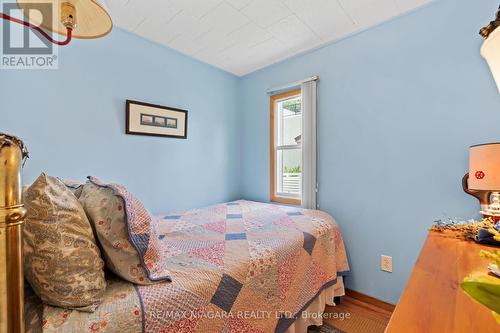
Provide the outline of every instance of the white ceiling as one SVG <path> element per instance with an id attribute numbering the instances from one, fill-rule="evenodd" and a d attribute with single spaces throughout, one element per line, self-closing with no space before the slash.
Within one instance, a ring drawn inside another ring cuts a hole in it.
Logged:
<path id="1" fill-rule="evenodd" d="M 106 3 L 115 25 L 138 35 L 169 47 L 207 63 L 240 76 L 293 56 L 339 39 L 360 30 L 368 28 L 432 1 L 433 0 L 107 0 Z"/>

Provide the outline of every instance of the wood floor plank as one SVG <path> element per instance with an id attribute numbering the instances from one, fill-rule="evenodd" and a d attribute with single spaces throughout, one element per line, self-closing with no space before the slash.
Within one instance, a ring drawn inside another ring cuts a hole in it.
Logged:
<path id="1" fill-rule="evenodd" d="M 390 318 L 392 312 L 385 309 L 376 307 L 372 304 L 366 303 L 361 300 L 346 295 L 342 299 L 341 303 L 336 306 L 328 306 L 325 311 L 330 314 L 326 316 L 325 323 L 347 333 L 383 333 L 385 330 Z"/>

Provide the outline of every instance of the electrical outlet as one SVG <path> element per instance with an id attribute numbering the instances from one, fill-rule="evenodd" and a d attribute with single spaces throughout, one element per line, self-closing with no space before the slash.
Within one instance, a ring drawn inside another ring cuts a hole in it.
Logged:
<path id="1" fill-rule="evenodd" d="M 392 273 L 393 269 L 392 258 L 391 256 L 381 255 L 381 259 L 380 264 L 381 270 L 383 271 Z"/>

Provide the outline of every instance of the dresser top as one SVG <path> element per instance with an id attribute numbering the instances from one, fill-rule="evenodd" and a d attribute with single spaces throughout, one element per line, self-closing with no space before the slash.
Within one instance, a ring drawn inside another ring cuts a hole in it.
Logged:
<path id="1" fill-rule="evenodd" d="M 435 332 L 444 333 L 451 332 L 455 333 L 466 332 L 496 333 L 500 332 L 500 325 L 496 323 L 488 308 L 474 301 L 461 290 L 460 284 L 464 278 L 474 271 L 487 271 L 488 260 L 479 256 L 480 249 L 491 250 L 495 248 L 479 245 L 471 241 L 467 241 L 455 238 L 453 233 L 446 232 L 442 233 L 430 231 L 409 280 L 391 319 L 385 333 L 431 333 Z"/>

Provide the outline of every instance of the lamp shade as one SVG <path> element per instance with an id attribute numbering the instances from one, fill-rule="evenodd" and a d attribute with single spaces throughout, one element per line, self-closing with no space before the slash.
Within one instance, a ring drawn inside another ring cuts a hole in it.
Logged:
<path id="1" fill-rule="evenodd" d="M 500 191 L 500 143 L 492 143 L 490 144 L 483 144 L 470 147 L 469 175 L 469 179 L 468 183 L 469 189 L 475 190 L 496 191 Z"/>
<path id="2" fill-rule="evenodd" d="M 481 48 L 480 52 L 482 56 L 487 62 L 494 78 L 500 93 L 500 28 L 498 28 L 492 32 L 484 42 Z"/>
<path id="3" fill-rule="evenodd" d="M 63 4 L 70 4 L 74 9 L 74 16 L 75 26 L 71 35 L 75 38 L 99 38 L 109 33 L 112 29 L 113 24 L 111 18 L 105 9 L 97 1 L 91 0 L 17 0 L 18 6 L 24 10 L 24 14 L 31 22 L 51 31 L 65 36 L 68 30 L 61 20 L 61 15 L 64 11 Z"/>

